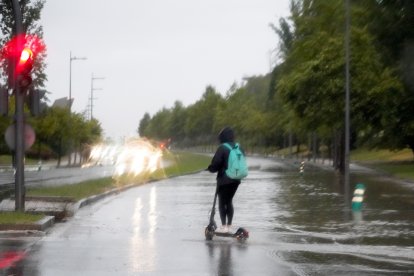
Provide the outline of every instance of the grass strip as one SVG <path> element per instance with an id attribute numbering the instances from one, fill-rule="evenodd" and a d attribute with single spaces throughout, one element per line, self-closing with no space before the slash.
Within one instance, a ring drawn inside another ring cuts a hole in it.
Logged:
<path id="1" fill-rule="evenodd" d="M 413 161 L 413 152 L 409 149 L 405 149 L 400 151 L 380 150 L 370 150 L 362 148 L 362 149 L 353 150 L 351 153 L 351 160 L 359 162 L 370 162 L 403 161 Z"/>
<path id="2" fill-rule="evenodd" d="M 405 149 L 400 151 L 380 150 L 375 150 L 360 149 L 352 151 L 351 156 L 351 160 L 355 161 L 379 171 L 383 172 L 402 179 L 414 180 L 414 167 L 413 154 L 410 149 Z"/>
<path id="3" fill-rule="evenodd" d="M 44 215 L 38 214 L 34 214 L 19 212 L 0 212 L 0 224 L 11 224 L 15 225 L 20 224 L 28 224 L 33 223 L 38 221 L 44 217 Z"/>
<path id="4" fill-rule="evenodd" d="M 165 155 L 165 161 L 168 165 L 163 169 L 157 170 L 151 177 L 151 179 L 161 179 L 167 177 L 182 175 L 199 171 L 206 169 L 210 163 L 211 157 L 204 155 L 185 152 L 180 152 L 172 153 L 170 152 Z"/>
<path id="5" fill-rule="evenodd" d="M 122 187 L 129 184 L 140 184 L 145 183 L 151 180 L 158 180 L 174 176 L 192 173 L 206 168 L 210 161 L 210 157 L 203 155 L 185 152 L 174 153 L 168 152 L 164 155 L 164 160 L 167 164 L 166 168 L 160 169 L 151 174 L 142 174 L 137 176 L 131 175 L 124 175 L 120 178 L 114 179 L 111 177 L 85 181 L 77 184 L 66 185 L 53 187 L 38 187 L 28 189 L 27 194 L 29 196 L 61 196 L 74 198 L 76 200 L 80 200 L 96 194 L 100 194 L 112 189 Z"/>
<path id="6" fill-rule="evenodd" d="M 102 193 L 109 190 L 113 188 L 113 184 L 114 180 L 110 177 L 95 179 L 82 182 L 75 184 L 66 185 L 51 187 L 41 187 L 29 188 L 27 191 L 27 196 L 46 196 L 69 197 L 78 200 L 97 194 Z"/>
<path id="7" fill-rule="evenodd" d="M 376 163 L 371 165 L 373 168 L 387 173 L 397 177 L 400 178 L 405 179 L 414 180 L 414 162 L 410 162 L 406 161 L 408 162 L 392 162 Z"/>

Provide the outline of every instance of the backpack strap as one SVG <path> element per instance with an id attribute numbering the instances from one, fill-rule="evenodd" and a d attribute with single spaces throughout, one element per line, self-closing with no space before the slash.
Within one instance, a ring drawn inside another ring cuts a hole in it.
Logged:
<path id="1" fill-rule="evenodd" d="M 229 150 L 231 150 L 235 148 L 238 148 L 239 146 L 238 142 L 237 144 L 236 142 L 233 148 L 229 143 L 223 143 L 222 145 L 226 146 Z"/>

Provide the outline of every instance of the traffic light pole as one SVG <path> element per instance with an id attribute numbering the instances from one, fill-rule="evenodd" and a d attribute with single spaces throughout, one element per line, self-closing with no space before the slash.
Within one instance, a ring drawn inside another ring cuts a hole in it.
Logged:
<path id="1" fill-rule="evenodd" d="M 24 90 L 18 85 L 16 80 L 14 80 L 15 108 L 15 210 L 23 212 L 25 211 L 25 198 L 24 175 L 24 94 Z M 15 19 L 15 23 L 16 37 L 20 38 L 23 31 L 22 16 L 18 0 L 12 0 L 13 10 Z M 17 45 L 21 45 L 24 42 L 20 41 Z"/>
<path id="2" fill-rule="evenodd" d="M 16 110 L 15 117 L 16 122 L 15 123 L 16 130 L 15 131 L 15 169 L 15 210 L 23 212 L 25 209 L 25 196 L 24 173 L 24 112 L 23 108 L 24 104 L 24 98 L 23 91 L 19 88 L 15 88 L 15 106 Z"/>

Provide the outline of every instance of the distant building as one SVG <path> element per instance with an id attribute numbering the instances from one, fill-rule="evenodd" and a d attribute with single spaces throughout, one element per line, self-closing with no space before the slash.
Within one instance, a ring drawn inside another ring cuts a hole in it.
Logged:
<path id="1" fill-rule="evenodd" d="M 72 105 L 74 100 L 73 97 L 70 101 L 67 97 L 63 97 L 63 98 L 56 99 L 53 104 L 52 107 L 66 108 L 70 109 Z"/>

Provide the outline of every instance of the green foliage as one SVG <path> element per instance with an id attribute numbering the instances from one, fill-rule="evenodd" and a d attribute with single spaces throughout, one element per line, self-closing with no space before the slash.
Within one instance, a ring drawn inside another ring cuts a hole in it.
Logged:
<path id="1" fill-rule="evenodd" d="M 187 119 L 185 125 L 185 131 L 186 137 L 188 137 L 193 144 L 210 143 L 214 141 L 212 137 L 215 137 L 214 118 L 217 108 L 223 100 L 222 96 L 216 92 L 215 88 L 211 86 L 208 86 L 203 94 L 201 99 L 194 104 L 189 107 L 187 113 Z"/>
<path id="2" fill-rule="evenodd" d="M 148 113 L 145 113 L 143 118 L 140 121 L 139 126 L 137 131 L 138 133 L 141 137 L 148 136 L 148 134 L 146 132 L 148 127 L 150 123 L 151 117 Z"/>
<path id="3" fill-rule="evenodd" d="M 82 151 L 90 145 L 97 143 L 102 139 L 102 134 L 103 132 L 99 122 L 95 119 L 91 120 L 87 120 L 82 114 L 71 112 L 68 109 L 56 107 L 49 107 L 41 116 L 31 119 L 31 123 L 35 130 L 37 138 L 36 138 L 38 145 L 43 144 L 45 148 L 50 148 L 59 158 L 66 154 L 70 144 L 82 146 L 79 150 Z"/>

